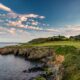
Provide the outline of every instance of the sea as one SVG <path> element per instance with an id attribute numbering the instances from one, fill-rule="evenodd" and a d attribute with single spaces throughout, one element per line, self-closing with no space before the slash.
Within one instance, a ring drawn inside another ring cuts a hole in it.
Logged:
<path id="1" fill-rule="evenodd" d="M 15 45 L 19 44 L 16 42 L 0 42 L 0 48 L 3 47 L 8 46 Z"/>
<path id="2" fill-rule="evenodd" d="M 36 64 L 24 59 L 24 58 L 16 56 L 15 56 L 11 54 L 12 55 L 0 55 L 0 80 L 31 80 L 31 79 L 36 77 L 42 73 L 38 71 L 39 72 L 29 72 L 28 70 L 33 67 L 36 67 L 37 64 Z M 12 45 L 16 45 L 18 43 L 6 43 L 0 42 L 0 47 L 3 47 Z"/>

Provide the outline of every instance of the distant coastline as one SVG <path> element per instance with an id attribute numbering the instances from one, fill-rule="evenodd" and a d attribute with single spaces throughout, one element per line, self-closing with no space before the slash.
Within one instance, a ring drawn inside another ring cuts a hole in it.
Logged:
<path id="1" fill-rule="evenodd" d="M 16 42 L 0 42 L 0 48 L 3 47 L 13 45 L 20 44 Z"/>

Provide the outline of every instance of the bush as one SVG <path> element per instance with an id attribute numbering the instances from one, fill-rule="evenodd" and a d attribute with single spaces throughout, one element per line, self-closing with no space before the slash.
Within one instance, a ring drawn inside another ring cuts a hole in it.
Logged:
<path id="1" fill-rule="evenodd" d="M 32 80 L 47 80 L 43 77 L 42 76 L 38 77 Z"/>

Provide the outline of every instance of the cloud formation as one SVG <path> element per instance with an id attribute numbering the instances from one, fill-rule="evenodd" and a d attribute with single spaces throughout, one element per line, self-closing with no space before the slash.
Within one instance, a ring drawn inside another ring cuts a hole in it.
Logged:
<path id="1" fill-rule="evenodd" d="M 0 3 L 0 9 L 10 12 L 12 12 L 12 10 L 6 6 Z"/>
<path id="2" fill-rule="evenodd" d="M 23 38 L 24 40 L 28 39 L 26 40 L 30 40 L 34 38 L 45 37 L 47 37 L 57 35 L 63 35 L 67 36 L 76 35 L 80 34 L 80 26 L 78 25 L 67 25 L 63 27 L 55 27 L 51 28 L 48 26 L 50 26 L 49 24 L 41 23 L 40 20 L 42 20 L 46 17 L 44 16 L 39 16 L 41 15 L 30 13 L 32 14 L 18 14 L 14 12 L 14 11 L 0 3 L 0 9 L 3 10 L 7 11 L 9 13 L 0 14 L 0 35 L 10 35 L 12 40 L 12 36 L 14 36 L 18 39 L 22 39 Z M 45 25 L 45 29 L 44 27 Z M 31 29 L 31 33 L 30 31 Z M 47 26 L 49 27 L 46 27 Z"/>
<path id="3" fill-rule="evenodd" d="M 2 19 L 0 19 L 0 22 L 4 22 L 2 23 L 7 25 L 4 26 L 9 26 L 15 28 L 22 28 L 34 30 L 42 30 L 42 29 L 38 27 L 38 21 L 35 21 L 34 18 L 39 19 L 37 18 L 42 19 L 46 18 L 44 16 L 40 16 L 36 14 L 18 14 L 12 11 L 11 9 L 0 3 L 0 9 L 3 10 L 8 11 L 8 13 L 6 14 L 0 14 L 2 16 L 0 16 Z M 15 30 L 11 29 L 12 30 L 8 32 L 14 33 Z M 4 17 L 6 19 L 3 19 Z M 0 23 L 0 25 L 1 25 L 1 24 Z"/>

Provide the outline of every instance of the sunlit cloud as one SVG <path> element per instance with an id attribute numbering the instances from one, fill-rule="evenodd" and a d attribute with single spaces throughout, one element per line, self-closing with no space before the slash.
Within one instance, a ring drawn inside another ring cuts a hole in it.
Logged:
<path id="1" fill-rule="evenodd" d="M 41 16 L 38 18 L 43 19 L 45 18 L 45 16 Z"/>
<path id="2" fill-rule="evenodd" d="M 0 3 L 0 9 L 10 12 L 12 12 L 12 10 L 6 6 Z"/>
<path id="3" fill-rule="evenodd" d="M 0 3 L 0 9 L 3 10 L 7 11 L 9 13 L 0 14 L 0 35 L 4 34 L 7 35 L 7 34 L 11 36 L 12 39 L 13 35 L 15 37 L 18 39 L 24 38 L 22 39 L 27 40 L 25 39 L 30 40 L 34 38 L 45 37 L 47 37 L 57 35 L 63 35 L 68 36 L 68 37 L 72 35 L 76 35 L 80 34 L 80 26 L 78 25 L 68 25 L 61 27 L 54 27 L 54 25 L 51 29 L 50 27 L 51 27 L 50 25 L 45 23 L 42 23 L 39 21 L 47 17 L 43 16 L 39 16 L 41 15 L 30 13 L 32 14 L 20 14 L 16 13 L 8 7 L 7 7 Z M 29 32 L 30 29 L 32 32 Z M 45 29 L 44 27 L 45 25 Z M 46 27 L 47 26 L 49 27 Z"/>
<path id="4" fill-rule="evenodd" d="M 38 25 L 38 22 L 34 21 L 33 20 L 32 25 L 36 25 L 34 26 Z"/>
<path id="5" fill-rule="evenodd" d="M 16 35 L 16 29 L 15 28 L 11 28 L 7 31 L 10 33 L 14 35 L 15 33 Z"/>

